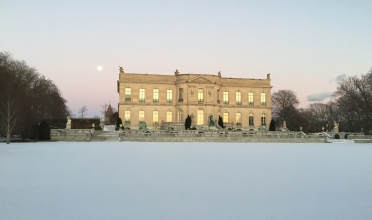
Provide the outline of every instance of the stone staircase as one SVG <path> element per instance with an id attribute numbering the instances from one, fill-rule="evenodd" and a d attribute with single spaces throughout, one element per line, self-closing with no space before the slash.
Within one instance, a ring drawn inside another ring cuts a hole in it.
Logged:
<path id="1" fill-rule="evenodd" d="M 105 125 L 103 130 L 100 131 L 96 130 L 94 134 L 91 138 L 91 141 L 108 141 L 110 142 L 117 141 L 118 143 L 119 139 L 119 135 L 120 131 L 115 131 L 115 126 L 113 125 Z"/>

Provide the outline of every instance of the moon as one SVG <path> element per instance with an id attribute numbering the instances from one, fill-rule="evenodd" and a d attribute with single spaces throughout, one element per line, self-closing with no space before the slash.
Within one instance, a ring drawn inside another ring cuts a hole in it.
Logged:
<path id="1" fill-rule="evenodd" d="M 102 66 L 97 66 L 97 70 L 100 71 L 102 71 L 103 67 L 102 69 Z"/>

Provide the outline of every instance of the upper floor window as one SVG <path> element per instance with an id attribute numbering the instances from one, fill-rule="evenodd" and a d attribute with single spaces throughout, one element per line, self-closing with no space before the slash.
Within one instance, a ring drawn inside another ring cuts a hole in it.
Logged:
<path id="1" fill-rule="evenodd" d="M 248 95 L 248 102 L 249 106 L 252 106 L 250 107 L 254 106 L 254 97 L 253 92 L 249 92 Z"/>
<path id="2" fill-rule="evenodd" d="M 262 106 L 266 106 L 266 93 L 261 93 L 261 104 Z"/>
<path id="3" fill-rule="evenodd" d="M 224 92 L 223 93 L 223 100 L 224 104 L 229 104 L 229 93 L 230 92 L 226 91 Z"/>
<path id="4" fill-rule="evenodd" d="M 241 101 L 241 92 L 239 91 L 237 92 L 236 93 L 236 105 L 241 105 L 242 104 Z"/>
<path id="5" fill-rule="evenodd" d="M 144 103 L 145 101 L 145 90 L 146 89 L 143 88 L 139 89 L 139 102 L 140 102 Z"/>
<path id="6" fill-rule="evenodd" d="M 183 102 L 183 88 L 179 88 L 179 97 L 178 102 Z"/>
<path id="7" fill-rule="evenodd" d="M 153 103 L 158 103 L 159 101 L 159 89 L 153 89 Z"/>
<path id="8" fill-rule="evenodd" d="M 131 100 L 131 88 L 127 88 L 129 87 L 125 88 L 125 102 L 130 102 Z"/>
<path id="9" fill-rule="evenodd" d="M 198 102 L 204 102 L 204 97 L 203 99 L 204 92 L 203 94 L 203 89 L 198 89 Z"/>
<path id="10" fill-rule="evenodd" d="M 167 101 L 168 103 L 172 103 L 172 91 L 173 90 L 169 89 L 167 91 Z"/>
<path id="11" fill-rule="evenodd" d="M 217 90 L 217 104 L 220 104 L 220 90 Z"/>

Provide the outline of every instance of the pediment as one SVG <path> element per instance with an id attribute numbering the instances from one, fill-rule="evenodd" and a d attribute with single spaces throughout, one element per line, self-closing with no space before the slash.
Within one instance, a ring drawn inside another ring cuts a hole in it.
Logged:
<path id="1" fill-rule="evenodd" d="M 188 81 L 191 83 L 207 84 L 212 84 L 213 82 L 206 78 L 202 76 L 197 76 L 199 77 L 196 77 Z"/>

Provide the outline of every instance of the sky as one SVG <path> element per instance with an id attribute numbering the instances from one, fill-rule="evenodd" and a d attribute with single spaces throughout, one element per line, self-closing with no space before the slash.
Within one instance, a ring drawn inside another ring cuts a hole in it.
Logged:
<path id="1" fill-rule="evenodd" d="M 118 100 L 117 85 L 119 66 L 123 66 L 125 72 L 134 73 L 163 74 L 173 75 L 176 68 L 180 73 L 215 74 L 221 71 L 222 77 L 243 78 L 266 78 L 266 74 L 271 73 L 272 91 L 285 90 L 294 90 L 300 101 L 300 108 L 316 101 L 329 101 L 339 82 L 345 77 L 364 74 L 372 68 L 372 1 L 330 1 L 233 1 L 92 1 L 38 1 L 0 0 L 0 50 L 12 53 L 15 59 L 25 61 L 58 86 L 72 112 L 77 115 L 80 107 L 87 105 L 89 117 L 101 116 L 101 105 L 110 103 L 113 107 L 117 107 Z M 97 66 L 102 66 L 102 71 L 97 70 Z"/>

